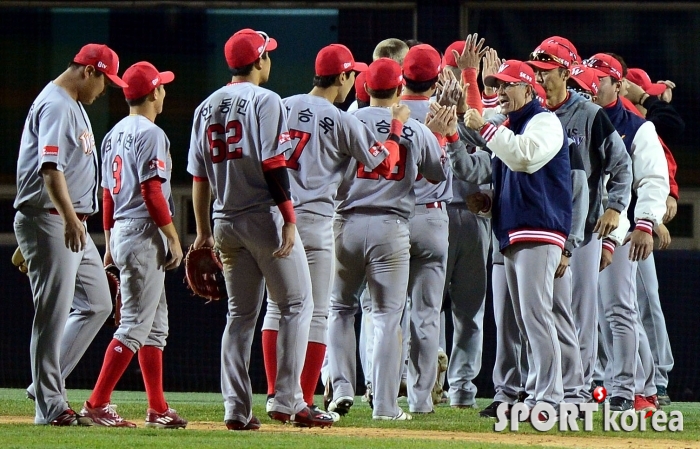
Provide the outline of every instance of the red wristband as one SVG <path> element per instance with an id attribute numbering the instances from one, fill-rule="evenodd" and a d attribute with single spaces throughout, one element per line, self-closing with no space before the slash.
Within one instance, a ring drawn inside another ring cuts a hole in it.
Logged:
<path id="1" fill-rule="evenodd" d="M 613 254 L 616 248 L 616 243 L 613 241 L 609 239 L 604 239 L 602 245 L 602 249 L 608 251 L 612 254 Z"/>
<path id="2" fill-rule="evenodd" d="M 457 133 L 453 133 L 455 134 L 449 135 L 446 138 L 446 139 L 448 143 L 454 143 L 458 141 L 459 139 L 459 134 Z"/>
<path id="3" fill-rule="evenodd" d="M 648 233 L 649 235 L 653 235 L 653 224 L 651 221 L 644 219 L 640 219 L 636 221 L 635 230 L 639 230 Z"/>
<path id="4" fill-rule="evenodd" d="M 294 208 L 291 200 L 288 200 L 281 203 L 277 204 L 278 207 L 285 223 L 291 223 L 296 224 L 296 218 Z"/>
<path id="5" fill-rule="evenodd" d="M 486 123 L 480 130 L 480 133 L 484 139 L 488 142 L 494 137 L 498 127 L 490 123 Z"/>
<path id="6" fill-rule="evenodd" d="M 193 176 L 193 181 L 196 182 L 208 182 L 208 178 L 206 177 Z"/>

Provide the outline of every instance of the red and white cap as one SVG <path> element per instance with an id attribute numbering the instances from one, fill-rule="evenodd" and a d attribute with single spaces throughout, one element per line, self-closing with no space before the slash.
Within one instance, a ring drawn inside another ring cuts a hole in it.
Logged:
<path id="1" fill-rule="evenodd" d="M 571 51 L 564 45 L 553 39 L 547 39 L 538 46 L 530 55 L 530 59 L 527 63 L 536 68 L 543 70 L 551 70 L 557 68 L 563 68 L 568 69 L 572 66 L 574 59 Z"/>
<path id="2" fill-rule="evenodd" d="M 566 48 L 570 53 L 573 65 L 581 63 L 581 59 L 576 48 L 572 42 L 568 39 L 564 37 L 558 36 L 552 36 L 542 41 L 542 43 L 550 42 L 554 42 Z"/>
<path id="3" fill-rule="evenodd" d="M 134 64 L 127 69 L 124 73 L 123 78 L 128 85 L 124 90 L 125 98 L 129 100 L 137 99 L 149 94 L 161 85 L 169 83 L 173 81 L 175 77 L 172 71 L 159 72 L 150 62 L 142 61 Z"/>
<path id="4" fill-rule="evenodd" d="M 621 63 L 617 59 L 610 55 L 603 53 L 597 53 L 588 59 L 584 60 L 583 64 L 594 69 L 598 74 L 599 77 L 611 77 L 617 81 L 621 81 L 623 70 Z"/>
<path id="5" fill-rule="evenodd" d="M 666 90 L 667 86 L 662 83 L 652 83 L 652 82 L 647 72 L 639 68 L 630 68 L 627 72 L 626 78 L 630 81 L 638 85 L 648 94 L 652 96 L 657 96 L 662 94 Z"/>
<path id="6" fill-rule="evenodd" d="M 244 29 L 237 32 L 229 38 L 225 45 L 224 51 L 226 60 L 229 68 L 240 68 L 251 64 L 261 57 L 267 51 L 271 51 L 277 48 L 277 41 L 261 31 L 257 31 L 250 29 Z"/>
<path id="7" fill-rule="evenodd" d="M 428 44 L 419 44 L 410 48 L 403 61 L 403 69 L 404 77 L 413 81 L 419 82 L 428 81 L 437 78 L 442 68 L 442 59 L 438 51 Z"/>
<path id="8" fill-rule="evenodd" d="M 81 48 L 72 61 L 83 66 L 92 65 L 97 70 L 105 74 L 110 81 L 117 86 L 123 88 L 127 87 L 127 83 L 118 77 L 119 61 L 117 54 L 106 45 L 102 44 L 87 44 Z"/>
<path id="9" fill-rule="evenodd" d="M 489 87 L 498 87 L 497 79 L 498 80 L 511 83 L 523 82 L 529 84 L 535 89 L 535 75 L 533 70 L 527 63 L 517 60 L 507 60 L 500 66 L 498 71 L 496 74 L 488 76 L 484 79 L 484 84 Z"/>
<path id="10" fill-rule="evenodd" d="M 397 87 L 403 85 L 403 79 L 401 67 L 397 62 L 389 58 L 379 58 L 370 64 L 366 77 L 366 86 L 375 91 L 392 89 Z"/>
<path id="11" fill-rule="evenodd" d="M 360 72 L 367 70 L 368 66 L 364 63 L 356 62 L 350 50 L 345 46 L 341 44 L 332 44 L 321 49 L 317 55 L 315 63 L 315 72 L 317 76 L 326 76 L 337 75 L 352 70 Z"/>
<path id="12" fill-rule="evenodd" d="M 465 44 L 465 40 L 459 40 L 461 41 L 456 41 L 449 45 L 446 50 L 444 56 L 443 62 L 443 66 L 458 67 L 454 56 L 452 52 L 453 50 L 460 54 L 464 51 Z"/>
<path id="13" fill-rule="evenodd" d="M 361 72 L 356 76 L 354 85 L 356 98 L 358 101 L 362 101 L 366 103 L 370 103 L 370 97 L 365 88 L 366 78 L 367 72 Z"/>
<path id="14" fill-rule="evenodd" d="M 570 79 L 584 90 L 590 92 L 594 95 L 597 95 L 600 85 L 600 81 L 596 70 L 584 65 L 577 65 L 571 68 L 571 75 Z"/>

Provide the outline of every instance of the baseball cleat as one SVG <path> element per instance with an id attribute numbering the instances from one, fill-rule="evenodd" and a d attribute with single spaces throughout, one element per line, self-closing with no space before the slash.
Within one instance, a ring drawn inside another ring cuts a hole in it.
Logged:
<path id="1" fill-rule="evenodd" d="M 90 418 L 81 416 L 71 409 L 67 409 L 56 418 L 50 422 L 50 425 L 55 426 L 92 426 L 93 422 Z"/>
<path id="2" fill-rule="evenodd" d="M 331 384 L 330 378 L 327 378 L 324 384 L 324 390 L 323 399 L 324 409 L 328 411 L 329 404 L 331 403 L 333 395 L 332 386 L 332 382 Z"/>
<path id="3" fill-rule="evenodd" d="M 354 399 L 349 396 L 344 396 L 332 401 L 331 402 L 328 407 L 328 412 L 335 412 L 342 416 L 347 414 L 354 403 Z"/>
<path id="4" fill-rule="evenodd" d="M 634 405 L 633 401 L 619 396 L 611 397 L 609 402 L 611 411 L 624 411 L 632 409 Z"/>
<path id="5" fill-rule="evenodd" d="M 252 417 L 249 422 L 245 423 L 237 420 L 226 420 L 225 424 L 228 430 L 233 431 L 238 431 L 257 430 L 261 428 L 261 423 L 257 417 L 253 416 Z"/>
<path id="6" fill-rule="evenodd" d="M 268 413 L 272 411 L 272 408 L 274 404 L 274 395 L 268 395 L 266 402 L 266 412 Z"/>
<path id="7" fill-rule="evenodd" d="M 164 413 L 157 413 L 154 409 L 148 408 L 147 415 L 144 426 L 149 427 L 167 429 L 185 428 L 189 422 L 177 414 L 176 410 L 169 408 Z"/>
<path id="8" fill-rule="evenodd" d="M 334 421 L 332 416 L 327 413 L 319 411 L 317 407 L 313 410 L 307 407 L 292 415 L 280 412 L 274 411 L 269 412 L 268 414 L 271 419 L 279 421 L 285 424 L 290 423 L 298 427 L 328 427 L 332 426 Z"/>
<path id="9" fill-rule="evenodd" d="M 647 398 L 642 395 L 635 395 L 634 400 L 634 407 L 635 411 L 652 412 L 656 412 L 657 408 L 654 403 L 650 402 Z"/>
<path id="10" fill-rule="evenodd" d="M 409 414 L 405 412 L 401 409 L 399 409 L 399 414 L 395 416 L 384 416 L 380 415 L 374 416 L 371 418 L 374 420 L 388 420 L 397 421 L 412 420 L 412 415 Z"/>
<path id="11" fill-rule="evenodd" d="M 671 401 L 669 396 L 667 392 L 667 387 L 666 387 L 658 385 L 656 386 L 657 390 L 657 394 L 659 405 L 664 406 L 671 405 Z"/>
<path id="12" fill-rule="evenodd" d="M 494 401 L 479 412 L 479 416 L 486 418 L 497 418 L 497 410 L 500 405 L 503 401 Z M 509 405 L 507 415 L 509 415 L 509 411 L 512 406 Z"/>
<path id="13" fill-rule="evenodd" d="M 97 425 L 107 427 L 120 427 L 133 428 L 137 427 L 135 423 L 124 420 L 116 411 L 116 405 L 110 404 L 109 403 L 102 406 L 94 407 L 90 407 L 86 400 L 80 413 L 81 416 L 89 418 Z"/>
<path id="14" fill-rule="evenodd" d="M 315 405 L 312 405 L 308 407 L 310 408 L 312 412 L 317 413 L 325 413 L 331 416 L 332 417 L 334 422 L 338 422 L 340 419 L 340 415 L 336 412 L 332 411 L 328 411 L 324 412 L 321 410 Z"/>

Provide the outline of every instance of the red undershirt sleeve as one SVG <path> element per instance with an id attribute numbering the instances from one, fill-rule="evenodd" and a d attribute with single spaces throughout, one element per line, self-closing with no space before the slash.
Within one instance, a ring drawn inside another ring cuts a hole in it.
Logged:
<path id="1" fill-rule="evenodd" d="M 109 230 L 113 228 L 114 224 L 114 202 L 110 190 L 107 188 L 103 188 L 103 226 L 104 230 Z"/>
<path id="2" fill-rule="evenodd" d="M 158 227 L 162 227 L 172 223 L 172 219 L 167 201 L 162 192 L 160 177 L 153 177 L 141 183 L 141 193 L 149 213 Z"/>

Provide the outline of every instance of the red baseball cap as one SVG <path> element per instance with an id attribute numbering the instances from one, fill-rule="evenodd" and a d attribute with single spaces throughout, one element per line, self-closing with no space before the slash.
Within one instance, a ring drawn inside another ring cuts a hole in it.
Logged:
<path id="1" fill-rule="evenodd" d="M 317 76 L 324 76 L 337 75 L 352 70 L 360 72 L 368 69 L 366 64 L 355 61 L 351 52 L 346 46 L 339 44 L 332 44 L 321 49 L 317 55 L 315 63 L 315 72 Z"/>
<path id="2" fill-rule="evenodd" d="M 149 94 L 158 87 L 163 84 L 171 83 L 175 77 L 172 71 L 159 72 L 150 62 L 142 61 L 134 64 L 124 72 L 123 77 L 128 86 L 124 89 L 125 99 L 130 100 L 137 99 Z"/>
<path id="3" fill-rule="evenodd" d="M 583 61 L 583 64 L 594 69 L 598 74 L 599 77 L 605 77 L 609 76 L 619 82 L 622 78 L 623 69 L 620 62 L 612 56 L 604 53 L 597 53 L 588 59 Z"/>
<path id="4" fill-rule="evenodd" d="M 667 86 L 662 83 L 652 83 L 652 82 L 648 74 L 643 69 L 635 68 L 630 68 L 627 72 L 626 78 L 630 81 L 638 85 L 648 94 L 652 96 L 657 96 L 662 94 L 666 90 Z"/>
<path id="5" fill-rule="evenodd" d="M 77 55 L 74 57 L 73 62 L 83 65 L 92 65 L 97 70 L 105 74 L 110 81 L 117 86 L 123 88 L 127 87 L 127 83 L 118 77 L 119 61 L 117 54 L 106 45 L 102 44 L 87 44 L 81 48 Z"/>
<path id="6" fill-rule="evenodd" d="M 456 64 L 455 58 L 452 52 L 454 49 L 457 53 L 461 54 L 464 50 L 465 44 L 465 39 L 460 41 L 456 41 L 448 46 L 445 52 L 443 64 L 445 66 L 457 67 L 457 62 Z"/>
<path id="7" fill-rule="evenodd" d="M 571 67 L 574 60 L 572 53 L 566 46 L 553 39 L 547 39 L 538 46 L 530 55 L 530 59 L 527 63 L 536 68 L 543 70 L 551 70 L 557 68 L 563 68 L 567 69 Z"/>
<path id="8" fill-rule="evenodd" d="M 535 75 L 533 70 L 527 63 L 517 60 L 507 60 L 500 66 L 498 71 L 496 74 L 488 76 L 484 79 L 484 84 L 487 86 L 496 88 L 498 85 L 497 80 L 511 83 L 524 82 L 531 85 L 535 89 Z"/>
<path id="9" fill-rule="evenodd" d="M 229 38 L 225 45 L 224 51 L 226 60 L 229 68 L 239 68 L 251 64 L 261 57 L 267 51 L 271 51 L 277 48 L 277 41 L 261 31 L 257 31 L 250 29 L 244 29 L 237 32 Z"/>
<path id="10" fill-rule="evenodd" d="M 576 48 L 572 42 L 568 39 L 560 36 L 552 36 L 541 42 L 544 43 L 549 41 L 557 43 L 562 46 L 566 48 L 570 53 L 573 65 L 581 63 L 581 59 Z"/>
<path id="11" fill-rule="evenodd" d="M 540 103 L 541 106 L 546 107 L 546 93 L 543 87 L 539 84 L 535 83 L 534 86 L 537 98 Z"/>
<path id="12" fill-rule="evenodd" d="M 600 81 L 596 70 L 584 65 L 577 65 L 571 68 L 571 75 L 570 79 L 584 90 L 590 92 L 594 95 L 597 95 L 599 89 Z"/>
<path id="13" fill-rule="evenodd" d="M 366 78 L 367 72 L 360 72 L 356 77 L 354 86 L 356 99 L 367 103 L 370 101 L 370 97 L 365 88 Z"/>
<path id="14" fill-rule="evenodd" d="M 397 62 L 389 58 L 379 58 L 370 64 L 367 72 L 366 73 L 366 85 L 374 91 L 391 89 L 403 85 L 403 79 L 401 67 Z"/>
<path id="15" fill-rule="evenodd" d="M 403 71 L 405 78 L 418 82 L 428 81 L 437 78 L 442 66 L 442 59 L 438 51 L 428 44 L 421 44 L 411 47 L 405 57 L 403 64 Z"/>

